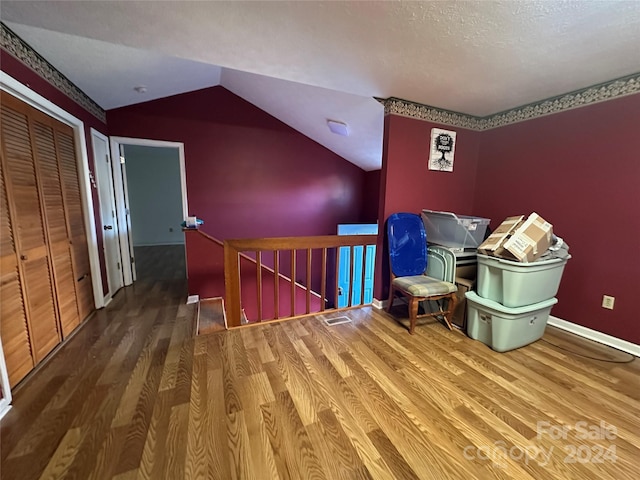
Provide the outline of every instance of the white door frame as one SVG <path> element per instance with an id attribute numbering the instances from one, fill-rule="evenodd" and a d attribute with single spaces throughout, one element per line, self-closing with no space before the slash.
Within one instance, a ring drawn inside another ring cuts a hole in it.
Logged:
<path id="1" fill-rule="evenodd" d="M 0 340 L 0 390 L 2 394 L 2 398 L 0 398 L 0 420 L 6 414 L 11 407 L 12 396 L 11 391 L 8 374 L 4 357 L 2 343 Z"/>
<path id="2" fill-rule="evenodd" d="M 76 148 L 77 164 L 81 197 L 84 215 L 84 221 L 89 257 L 95 307 L 98 309 L 104 306 L 102 283 L 102 276 L 100 267 L 91 188 L 90 173 L 85 132 L 84 122 L 67 112 L 50 101 L 32 90 L 4 72 L 0 71 L 0 88 L 31 106 L 69 126 L 73 129 Z"/>
<path id="3" fill-rule="evenodd" d="M 120 161 L 112 161 L 114 181 L 116 207 L 120 237 L 124 283 L 129 286 L 135 279 L 135 270 L 132 264 L 132 241 L 130 217 L 128 210 L 128 188 L 126 184 L 126 162 L 120 155 L 122 145 L 130 145 L 154 147 L 173 148 L 177 149 L 179 158 L 183 216 L 185 220 L 188 215 L 184 143 L 178 142 L 136 138 L 112 136 L 110 140 L 112 159 L 120 159 Z M 115 170 L 119 167 L 119 172 Z"/>
<path id="4" fill-rule="evenodd" d="M 101 178 L 100 171 L 98 167 L 98 161 L 103 161 L 105 160 L 96 158 L 96 139 L 104 141 L 108 165 L 112 166 L 112 157 L 110 153 L 110 143 L 108 137 L 91 127 L 91 139 L 95 162 L 94 166 L 96 179 L 98 186 L 97 190 L 101 216 L 102 216 L 103 208 L 107 202 L 109 210 L 116 212 L 113 176 L 113 168 L 107 168 L 108 178 Z M 120 287 L 124 286 L 122 273 L 115 279 L 111 273 L 114 265 L 109 265 L 109 256 L 107 253 L 107 243 L 104 238 L 103 233 L 103 249 L 106 269 L 107 283 L 109 289 L 108 293 L 104 296 L 104 302 L 106 306 L 113 296 Z M 118 247 L 116 250 L 117 257 L 111 260 L 118 262 L 117 269 L 120 273 L 121 271 L 122 258 L 121 249 L 118 241 Z M 100 187 L 101 182 L 108 182 L 109 198 L 105 198 Z M 114 219 L 115 238 L 119 239 L 117 215 Z M 106 219 L 102 219 L 102 224 L 106 224 Z"/>

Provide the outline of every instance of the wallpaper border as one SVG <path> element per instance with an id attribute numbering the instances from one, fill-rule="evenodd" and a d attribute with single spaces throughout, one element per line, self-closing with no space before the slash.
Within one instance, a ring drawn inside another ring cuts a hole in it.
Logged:
<path id="1" fill-rule="evenodd" d="M 413 118 L 450 126 L 479 131 L 487 130 L 601 102 L 633 94 L 640 93 L 640 72 L 554 97 L 535 102 L 484 117 L 479 117 L 463 113 L 451 111 L 398 98 L 376 99 L 384 105 L 385 115 L 391 114 Z M 101 121 L 106 123 L 106 113 L 101 107 L 18 36 L 0 21 L 1 37 L 0 47 L 29 67 Z"/>
<path id="2" fill-rule="evenodd" d="M 0 47 L 27 66 L 86 110 L 104 123 L 106 123 L 106 112 L 94 101 L 79 88 L 39 54 L 16 34 L 0 21 L 1 38 Z"/>
<path id="3" fill-rule="evenodd" d="M 478 117 L 462 113 L 454 112 L 393 97 L 386 99 L 376 99 L 384 105 L 385 115 L 390 114 L 403 116 L 461 128 L 479 131 L 487 130 L 581 107 L 633 94 L 640 93 L 640 72 L 631 75 L 547 99 L 525 105 L 484 117 Z"/>

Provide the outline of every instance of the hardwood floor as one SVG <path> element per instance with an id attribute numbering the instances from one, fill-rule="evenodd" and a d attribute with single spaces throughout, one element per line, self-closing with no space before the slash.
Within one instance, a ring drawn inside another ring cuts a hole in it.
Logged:
<path id="1" fill-rule="evenodd" d="M 329 326 L 319 317 L 267 324 L 194 337 L 194 305 L 185 305 L 184 256 L 159 251 L 137 258 L 139 281 L 119 292 L 109 307 L 99 312 L 42 367 L 16 389 L 13 408 L 1 423 L 1 479 L 183 479 L 379 479 L 635 479 L 640 466 L 640 363 L 614 364 L 580 357 L 542 341 L 502 355 L 436 323 L 418 326 L 414 337 L 384 312 L 369 308 L 347 312 L 353 323 Z M 628 356 L 548 328 L 545 339 L 560 346 L 595 357 L 624 360 Z"/>
<path id="2" fill-rule="evenodd" d="M 197 335 L 204 335 L 224 331 L 226 327 L 223 298 L 210 298 L 204 299 L 200 299 L 199 307 L 197 329 Z"/>

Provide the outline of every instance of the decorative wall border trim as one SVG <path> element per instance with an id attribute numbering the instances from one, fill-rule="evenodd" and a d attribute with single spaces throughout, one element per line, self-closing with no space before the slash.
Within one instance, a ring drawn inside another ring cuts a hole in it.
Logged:
<path id="1" fill-rule="evenodd" d="M 8 53 L 20 61 L 81 106 L 86 110 L 104 123 L 106 123 L 106 112 L 94 101 L 25 42 L 16 34 L 0 21 L 1 38 L 0 47 Z"/>
<path id="2" fill-rule="evenodd" d="M 484 117 L 479 117 L 459 112 L 455 112 L 397 98 L 377 99 L 385 107 L 385 115 L 390 114 L 398 115 L 455 127 L 479 131 L 487 130 L 597 103 L 640 92 L 640 72 L 631 75 L 548 99 L 542 100 Z M 101 121 L 106 123 L 106 113 L 102 108 L 4 24 L 0 21 L 1 39 L 0 47 L 29 67 Z"/>
<path id="3" fill-rule="evenodd" d="M 474 130 L 483 130 L 483 118 L 461 113 L 455 112 L 404 100 L 392 97 L 385 100 L 379 100 L 384 106 L 385 110 L 385 114 L 391 114 L 409 117 L 441 124 Z"/>
<path id="4" fill-rule="evenodd" d="M 629 95 L 640 93 L 640 72 L 631 75 L 548 99 L 532 103 L 484 117 L 478 117 L 462 113 L 454 112 L 393 97 L 386 99 L 377 99 L 384 105 L 385 115 L 391 114 L 429 121 L 445 125 L 479 131 L 487 130 L 540 117 Z"/>

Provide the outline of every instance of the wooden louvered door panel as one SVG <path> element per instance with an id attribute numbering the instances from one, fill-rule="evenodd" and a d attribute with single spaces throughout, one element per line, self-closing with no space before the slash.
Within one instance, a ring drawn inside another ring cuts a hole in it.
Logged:
<path id="1" fill-rule="evenodd" d="M 36 362 L 42 360 L 61 340 L 58 324 L 51 267 L 44 227 L 44 221 L 41 209 L 28 116 L 29 107 L 3 93 L 2 98 L 2 143 L 4 162 L 3 169 L 16 250 L 19 257 L 19 271 L 22 283 L 32 351 Z"/>
<path id="2" fill-rule="evenodd" d="M 10 386 L 14 387 L 34 366 L 31 351 L 25 309 L 18 270 L 18 262 L 14 244 L 12 228 L 9 213 L 2 164 L 3 159 L 0 163 L 0 305 L 0 332 L 9 379 Z"/>
<path id="3" fill-rule="evenodd" d="M 44 211 L 49 251 L 52 261 L 55 283 L 58 308 L 63 337 L 70 334 L 80 322 L 76 292 L 76 284 L 72 260 L 71 243 L 65 210 L 55 144 L 54 127 L 58 122 L 36 111 L 33 115 L 32 129 L 36 156 L 36 162 L 42 201 Z"/>
<path id="4" fill-rule="evenodd" d="M 56 143 L 58 154 L 59 166 L 62 183 L 62 191 L 65 201 L 65 207 L 69 224 L 69 232 L 71 240 L 71 249 L 75 273 L 78 307 L 81 321 L 85 319 L 95 308 L 92 283 L 91 272 L 81 196 L 77 166 L 75 146 L 72 129 L 56 129 Z"/>

